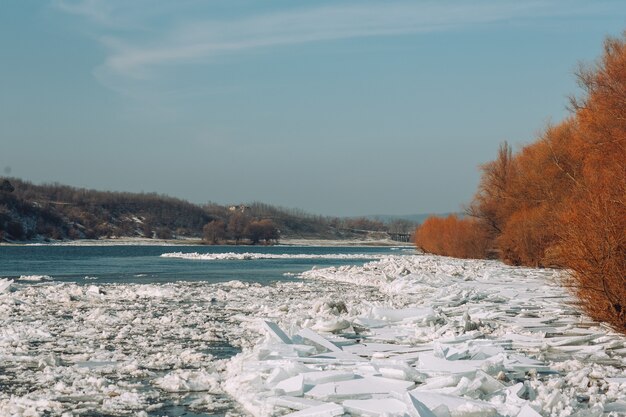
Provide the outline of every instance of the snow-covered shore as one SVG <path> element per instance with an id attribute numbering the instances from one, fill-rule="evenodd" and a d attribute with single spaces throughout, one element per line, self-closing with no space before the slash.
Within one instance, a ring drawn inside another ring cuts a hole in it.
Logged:
<path id="1" fill-rule="evenodd" d="M 29 284 L 0 280 L 0 416 L 101 414 L 120 415 L 170 415 L 189 410 L 196 414 L 330 416 L 338 415 L 457 416 L 626 416 L 626 338 L 580 315 L 559 284 L 559 271 L 508 267 L 493 261 L 468 261 L 421 255 L 387 257 L 361 266 L 348 266 L 306 271 L 299 282 L 278 282 L 270 286 L 234 281 L 218 284 L 198 283 L 82 285 L 50 282 Z"/>
<path id="2" fill-rule="evenodd" d="M 300 304 L 311 305 L 313 313 L 298 314 L 307 307 L 290 305 L 285 314 L 274 313 L 276 323 L 268 321 L 262 323 L 267 336 L 265 340 L 234 358 L 228 365 L 223 385 L 251 413 L 258 416 L 289 414 L 293 416 L 377 415 L 382 416 L 517 416 L 521 417 L 626 415 L 626 338 L 580 315 L 559 285 L 559 271 L 507 267 L 497 262 L 457 260 L 427 256 L 391 257 L 359 267 L 339 267 L 305 272 L 302 278 L 332 283 L 343 282 L 376 289 L 389 297 L 382 302 L 345 294 L 336 299 L 314 302 L 303 300 Z"/>

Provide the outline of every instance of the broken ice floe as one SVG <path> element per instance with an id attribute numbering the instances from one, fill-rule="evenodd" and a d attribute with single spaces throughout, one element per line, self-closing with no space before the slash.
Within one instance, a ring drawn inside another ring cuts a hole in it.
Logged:
<path id="1" fill-rule="evenodd" d="M 251 260 L 274 259 L 338 259 L 357 260 L 362 259 L 367 260 L 378 259 L 384 256 L 377 254 L 290 254 L 282 254 L 260 253 L 253 252 L 239 253 L 232 252 L 224 253 L 201 253 L 195 252 L 191 253 L 175 252 L 161 254 L 161 257 L 186 259 L 191 260 Z"/>
<path id="2" fill-rule="evenodd" d="M 508 267 L 492 261 L 465 261 L 427 256 L 394 256 L 367 264 L 307 271 L 302 281 L 262 285 L 237 281 L 223 283 L 111 284 L 99 285 L 46 282 L 33 286 L 4 279 L 0 302 L 0 415 L 167 415 L 184 413 L 244 415 L 239 406 L 258 416 L 333 416 L 338 415 L 447 417 L 466 416 L 546 417 L 551 416 L 626 416 L 626 338 L 590 321 L 574 308 L 568 295 L 558 286 L 558 271 Z"/>
<path id="3" fill-rule="evenodd" d="M 5 278 L 0 278 L 0 294 L 5 293 L 3 292 L 8 292 L 13 281 Z"/>
<path id="4" fill-rule="evenodd" d="M 617 416 L 624 405 L 626 383 L 622 384 L 623 369 L 626 365 L 623 349 L 625 338 L 596 324 L 592 329 L 568 303 L 570 299 L 558 285 L 558 271 L 506 267 L 499 263 L 486 261 L 462 261 L 431 257 L 388 257 L 359 267 L 335 267 L 304 272 L 304 279 L 351 283 L 377 289 L 392 296 L 393 304 L 378 304 L 364 300 L 348 309 L 317 309 L 323 316 L 303 321 L 297 317 L 280 316 L 281 326 L 271 321 L 261 321 L 267 338 L 230 361 L 223 386 L 254 415 L 327 416 L 342 414 L 373 416 L 458 416 L 481 417 L 498 416 L 517 417 L 595 415 L 600 409 Z M 603 365 L 590 365 L 595 358 L 603 358 Z M 334 324 L 341 321 L 346 324 L 340 329 Z M 564 360 L 564 354 L 576 359 Z"/>
<path id="5" fill-rule="evenodd" d="M 16 280 L 21 281 L 29 281 L 33 282 L 46 281 L 51 281 L 53 278 L 47 275 L 22 275 Z"/>

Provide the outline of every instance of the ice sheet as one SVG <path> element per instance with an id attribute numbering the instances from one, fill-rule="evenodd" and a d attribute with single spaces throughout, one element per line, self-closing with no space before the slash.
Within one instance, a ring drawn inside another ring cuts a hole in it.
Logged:
<path id="1" fill-rule="evenodd" d="M 386 398 L 382 399 L 354 400 L 347 400 L 342 403 L 346 411 L 356 415 L 375 416 L 403 416 L 407 411 L 407 407 L 405 403 L 393 398 Z"/>
<path id="2" fill-rule="evenodd" d="M 266 254 L 254 252 L 238 253 L 233 252 L 223 253 L 200 253 L 196 252 L 190 253 L 174 252 L 164 253 L 160 257 L 185 259 L 190 260 L 202 260 L 206 261 L 225 260 L 251 260 L 274 259 L 354 259 L 356 260 L 361 259 L 368 260 L 381 258 L 384 255 L 372 254 L 286 254 Z"/>
<path id="3" fill-rule="evenodd" d="M 43 281 L 35 286 L 15 281 L 0 296 L 0 415 L 76 414 L 91 415 L 168 415 L 185 412 L 270 417 L 295 411 L 318 415 L 376 413 L 373 403 L 404 404 L 408 416 L 446 415 L 514 417 L 537 409 L 542 416 L 597 415 L 598 409 L 624 414 L 626 338 L 582 316 L 571 304 L 572 298 L 558 285 L 562 273 L 548 269 L 512 268 L 493 261 L 465 261 L 435 256 L 391 256 L 360 266 L 345 266 L 306 271 L 301 281 L 281 282 L 265 286 L 238 281 L 217 284 L 197 283 L 81 285 Z M 406 397 L 409 391 L 421 398 L 419 403 Z"/>

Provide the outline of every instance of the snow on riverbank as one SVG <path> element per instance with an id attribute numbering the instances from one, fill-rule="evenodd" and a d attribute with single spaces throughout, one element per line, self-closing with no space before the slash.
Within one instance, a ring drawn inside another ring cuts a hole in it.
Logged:
<path id="1" fill-rule="evenodd" d="M 572 301 L 557 284 L 561 275 L 558 271 L 507 267 L 497 262 L 457 260 L 430 256 L 390 257 L 358 267 L 354 266 L 336 267 L 305 272 L 303 278 L 332 284 L 343 282 L 376 289 L 389 297 L 383 302 L 359 298 L 358 294 L 345 293 L 338 298 L 320 303 L 304 300 L 298 303 L 311 305 L 312 313 L 301 316 L 290 311 L 276 318 L 278 325 L 269 320 L 262 323 L 266 336 L 264 340 L 231 360 L 222 385 L 253 415 L 333 416 L 337 415 L 458 416 L 577 416 L 626 415 L 626 338 L 586 319 L 571 305 Z"/>
<path id="2" fill-rule="evenodd" d="M 255 252 L 237 253 L 232 252 L 224 253 L 199 253 L 195 252 L 191 253 L 175 252 L 162 254 L 161 257 L 170 258 L 177 258 L 191 260 L 202 260 L 206 261 L 219 260 L 251 260 L 274 259 L 337 259 L 358 260 L 362 259 L 366 260 L 379 259 L 385 255 L 373 254 L 282 254 L 260 253 Z"/>

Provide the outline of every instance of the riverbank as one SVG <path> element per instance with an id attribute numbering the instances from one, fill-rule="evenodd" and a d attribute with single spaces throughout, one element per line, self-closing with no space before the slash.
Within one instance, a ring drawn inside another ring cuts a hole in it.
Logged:
<path id="1" fill-rule="evenodd" d="M 19 242 L 0 242 L 0 246 L 40 245 L 61 246 L 129 246 L 134 245 L 157 246 L 174 246 L 178 245 L 187 246 L 209 246 L 200 239 L 193 237 L 181 237 L 177 239 L 151 239 L 136 237 L 120 237 L 122 238 L 98 239 L 85 239 L 75 240 L 53 241 Z M 414 247 L 410 243 L 394 241 L 390 239 L 348 239 L 344 240 L 332 239 L 315 239 L 293 238 L 280 239 L 275 245 L 292 246 L 348 247 L 353 246 L 408 247 Z M 225 242 L 224 245 L 241 246 L 256 246 L 254 245 L 235 245 L 234 242 Z"/>

